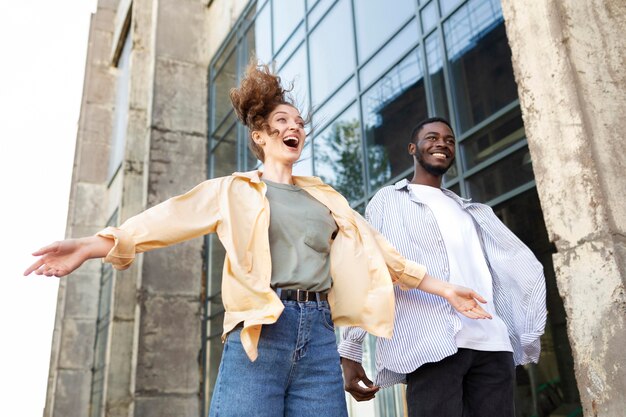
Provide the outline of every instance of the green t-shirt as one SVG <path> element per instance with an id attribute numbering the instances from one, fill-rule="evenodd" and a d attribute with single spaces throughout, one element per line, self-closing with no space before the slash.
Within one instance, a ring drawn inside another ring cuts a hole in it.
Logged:
<path id="1" fill-rule="evenodd" d="M 311 196 L 300 187 L 293 185 L 276 183 L 264 180 L 267 187 L 266 196 L 269 202 L 270 210 L 269 238 L 272 266 L 271 286 L 275 288 L 301 289 L 319 292 L 324 292 L 330 289 L 332 282 L 330 274 L 330 248 L 337 226 L 328 208 Z"/>

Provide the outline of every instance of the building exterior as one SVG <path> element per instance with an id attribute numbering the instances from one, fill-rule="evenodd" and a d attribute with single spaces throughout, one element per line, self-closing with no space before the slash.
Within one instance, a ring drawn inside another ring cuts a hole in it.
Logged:
<path id="1" fill-rule="evenodd" d="M 457 163 L 446 178 L 446 186 L 466 197 L 490 204 L 501 218 L 534 252 L 545 266 L 549 313 L 540 364 L 518 368 L 518 416 L 624 416 L 626 405 L 626 294 L 626 204 L 619 194 L 626 188 L 625 161 L 619 134 L 626 126 L 619 113 L 626 103 L 626 54 L 619 30 L 626 22 L 626 5 L 620 0 L 397 0 L 393 2 L 349 0 L 100 0 L 92 20 L 67 231 L 69 237 L 85 236 L 127 218 L 206 179 L 258 167 L 246 145 L 246 131 L 236 120 L 227 97 L 253 53 L 263 62 L 272 62 L 284 81 L 294 81 L 293 93 L 302 109 L 309 110 L 314 126 L 296 173 L 318 175 L 345 195 L 356 210 L 361 211 L 378 188 L 411 174 L 412 163 L 404 149 L 414 123 L 432 114 L 450 118 L 458 135 Z M 206 416 L 220 357 L 223 310 L 220 289 L 224 250 L 214 236 L 141 255 L 129 270 L 120 272 L 93 260 L 61 282 L 52 350 L 45 416 Z M 403 386 L 383 390 L 372 403 L 349 403 L 352 416 L 404 416 Z M 371 369 L 374 343 L 369 340 L 365 365 Z"/>

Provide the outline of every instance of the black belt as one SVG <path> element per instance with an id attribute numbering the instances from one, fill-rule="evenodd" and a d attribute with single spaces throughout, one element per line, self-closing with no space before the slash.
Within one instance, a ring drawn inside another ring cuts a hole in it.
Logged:
<path id="1" fill-rule="evenodd" d="M 281 300 L 285 300 L 301 302 L 316 301 L 327 301 L 327 294 L 322 292 L 318 292 L 295 289 L 288 289 L 276 288 L 275 290 Z"/>

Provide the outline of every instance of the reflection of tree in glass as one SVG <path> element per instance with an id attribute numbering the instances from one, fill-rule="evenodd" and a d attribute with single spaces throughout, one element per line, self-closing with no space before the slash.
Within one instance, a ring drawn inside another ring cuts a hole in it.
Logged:
<path id="1" fill-rule="evenodd" d="M 347 120 L 339 121 L 333 124 L 329 132 L 316 139 L 316 149 L 315 154 L 317 170 L 322 180 L 332 186 L 352 203 L 356 202 L 364 196 L 364 191 L 361 137 L 360 124 L 358 118 L 351 121 Z M 368 162 L 370 170 L 371 185 L 383 185 L 390 177 L 391 173 L 386 149 L 379 145 L 368 146 Z"/>

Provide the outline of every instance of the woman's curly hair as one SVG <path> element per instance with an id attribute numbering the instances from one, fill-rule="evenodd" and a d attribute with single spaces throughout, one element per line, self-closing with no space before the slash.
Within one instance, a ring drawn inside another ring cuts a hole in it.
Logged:
<path id="1" fill-rule="evenodd" d="M 271 71 L 268 65 L 260 65 L 254 60 L 247 66 L 245 74 L 238 87 L 230 89 L 230 98 L 234 109 L 239 119 L 251 132 L 261 130 L 273 135 L 268 122 L 269 115 L 278 105 L 286 104 L 296 108 L 293 98 L 289 95 L 290 90 L 284 89 L 281 85 L 280 78 Z M 249 147 L 259 160 L 264 161 L 263 149 L 252 140 L 250 135 L 249 140 Z"/>

